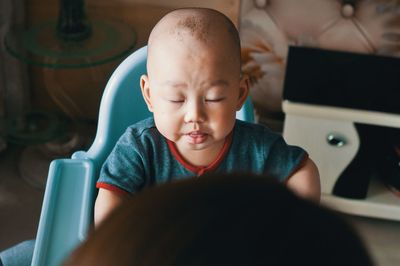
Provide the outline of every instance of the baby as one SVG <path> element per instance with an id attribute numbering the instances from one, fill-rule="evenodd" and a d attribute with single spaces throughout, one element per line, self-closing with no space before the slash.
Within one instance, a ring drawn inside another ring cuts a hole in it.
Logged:
<path id="1" fill-rule="evenodd" d="M 315 165 L 304 150 L 298 147 L 287 145 L 281 136 L 260 125 L 236 120 L 235 115 L 245 102 L 249 92 L 248 78 L 241 75 L 240 39 L 234 24 L 224 15 L 214 10 L 202 8 L 188 8 L 173 11 L 164 16 L 152 30 L 148 42 L 147 74 L 141 77 L 140 83 L 144 99 L 153 116 L 129 127 L 120 139 L 103 165 L 97 185 L 99 192 L 95 206 L 95 224 L 101 222 L 112 210 L 129 196 L 138 192 L 146 187 L 185 178 L 198 177 L 210 171 L 227 172 L 250 171 L 257 174 L 267 174 L 286 184 L 288 188 L 300 196 L 318 202 L 320 197 L 320 184 L 318 171 Z"/>

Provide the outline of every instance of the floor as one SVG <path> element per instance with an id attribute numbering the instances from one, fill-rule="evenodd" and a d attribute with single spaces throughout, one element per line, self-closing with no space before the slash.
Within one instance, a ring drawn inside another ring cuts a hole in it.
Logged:
<path id="1" fill-rule="evenodd" d="M 43 195 L 44 191 L 40 182 L 27 179 L 26 170 L 22 171 L 23 161 L 27 151 L 25 147 L 12 145 L 0 154 L 0 250 L 26 239 L 34 238 L 37 228 Z M 349 216 L 345 216 L 354 226 L 364 240 L 377 266 L 389 266 L 400 265 L 400 222 Z M 35 163 L 31 164 L 32 170 L 28 173 L 37 175 L 42 172 L 47 172 L 48 162 L 43 159 L 41 164 Z"/>
<path id="2" fill-rule="evenodd" d="M 20 177 L 18 167 L 19 160 L 23 151 L 23 147 L 17 146 L 10 146 L 0 154 L 0 250 L 5 248 L 20 241 L 34 238 L 37 228 L 44 191 L 31 185 Z"/>

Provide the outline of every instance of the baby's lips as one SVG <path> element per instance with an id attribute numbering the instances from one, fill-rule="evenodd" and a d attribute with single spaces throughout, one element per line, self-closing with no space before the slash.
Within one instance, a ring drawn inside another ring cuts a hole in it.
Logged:
<path id="1" fill-rule="evenodd" d="M 207 133 L 199 132 L 190 132 L 188 135 L 192 137 L 194 137 L 205 136 L 206 134 Z"/>

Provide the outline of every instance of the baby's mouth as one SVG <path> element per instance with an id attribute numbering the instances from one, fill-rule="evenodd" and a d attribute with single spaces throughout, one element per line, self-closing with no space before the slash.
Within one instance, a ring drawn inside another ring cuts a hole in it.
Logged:
<path id="1" fill-rule="evenodd" d="M 206 135 L 206 133 L 199 131 L 192 131 L 194 132 L 189 132 L 188 135 L 191 136 L 199 136 Z"/>
<path id="2" fill-rule="evenodd" d="M 208 134 L 207 134 L 203 132 L 198 131 L 194 131 L 187 134 L 187 135 L 189 138 L 189 142 L 195 144 L 199 144 L 204 142 L 207 138 Z"/>

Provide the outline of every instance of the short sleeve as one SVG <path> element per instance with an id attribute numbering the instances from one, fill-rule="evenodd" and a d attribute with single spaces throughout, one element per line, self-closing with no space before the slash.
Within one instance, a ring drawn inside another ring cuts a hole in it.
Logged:
<path id="1" fill-rule="evenodd" d="M 301 148 L 297 146 L 288 145 L 285 141 L 282 136 L 279 135 L 275 140 L 270 146 L 271 147 L 266 147 L 266 166 L 265 173 L 283 182 L 291 175 L 300 168 L 303 163 L 308 157 L 307 152 Z"/>
<path id="2" fill-rule="evenodd" d="M 143 160 L 143 148 L 129 129 L 121 136 L 121 137 L 104 163 L 101 169 L 99 178 L 97 183 L 97 187 L 104 188 L 118 192 L 121 190 L 132 194 L 140 190 L 144 183 L 145 170 Z"/>

